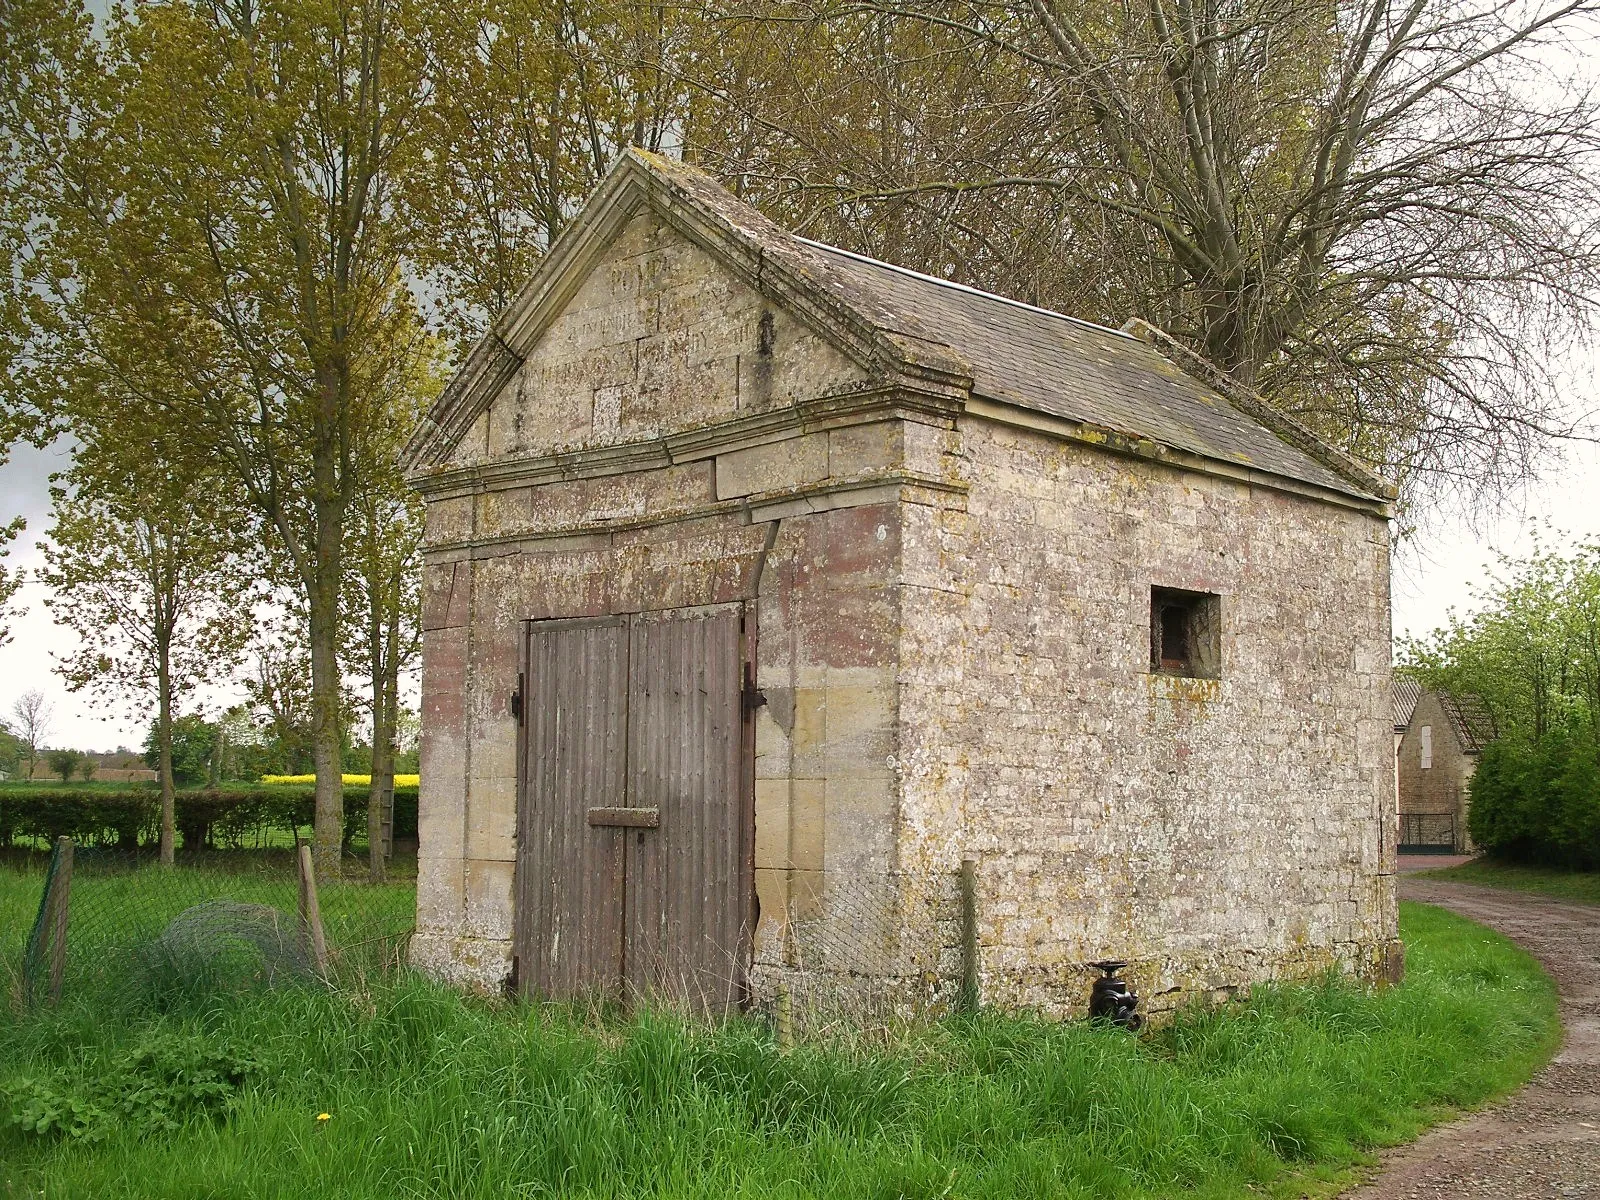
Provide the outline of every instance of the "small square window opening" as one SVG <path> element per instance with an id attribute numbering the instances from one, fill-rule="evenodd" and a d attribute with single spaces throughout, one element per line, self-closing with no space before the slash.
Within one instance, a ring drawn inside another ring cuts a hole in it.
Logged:
<path id="1" fill-rule="evenodd" d="M 1152 586 L 1150 623 L 1151 643 L 1151 672 L 1198 678 L 1220 678 L 1220 597 L 1214 594 Z"/>

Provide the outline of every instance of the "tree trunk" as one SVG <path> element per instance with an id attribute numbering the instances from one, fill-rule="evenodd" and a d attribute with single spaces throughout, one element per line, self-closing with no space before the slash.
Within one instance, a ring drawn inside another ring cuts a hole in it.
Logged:
<path id="1" fill-rule="evenodd" d="M 161 797 L 161 825 L 159 847 L 159 859 L 162 866 L 170 868 L 175 864 L 175 793 L 172 758 L 172 740 L 171 683 L 168 646 L 164 644 L 159 647 L 157 736 L 158 748 L 158 772 Z"/>
<path id="2" fill-rule="evenodd" d="M 398 611 L 385 614 L 382 600 L 388 589 L 379 587 L 377 579 L 369 582 L 369 648 L 373 705 L 371 772 L 367 816 L 370 877 L 374 883 L 384 879 L 383 823 L 393 793 L 395 709 L 397 694 L 398 654 Z"/>
<path id="3" fill-rule="evenodd" d="M 338 602 L 341 566 L 339 505 L 319 501 L 317 513 L 317 552 L 313 585 L 308 589 L 308 617 L 312 675 L 312 708 L 313 768 L 316 775 L 313 846 L 316 872 L 323 879 L 336 878 L 340 872 L 344 821 L 340 713 L 341 675 L 338 660 Z"/>

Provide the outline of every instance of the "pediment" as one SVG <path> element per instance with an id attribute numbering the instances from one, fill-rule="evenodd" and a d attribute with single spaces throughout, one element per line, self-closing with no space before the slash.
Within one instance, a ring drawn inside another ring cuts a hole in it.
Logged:
<path id="1" fill-rule="evenodd" d="M 645 203 L 636 208 L 563 291 L 564 299 L 534 328 L 523 328 L 528 346 L 440 465 L 458 467 L 515 457 L 540 456 L 648 440 L 869 385 L 871 373 L 811 325 L 775 301 Z"/>
<path id="2" fill-rule="evenodd" d="M 906 367 L 905 341 L 880 331 L 871 314 L 860 314 L 791 262 L 774 255 L 751 220 L 766 221 L 740 204 L 742 224 L 669 180 L 663 160 L 631 151 L 624 155 L 545 261 L 538 273 L 469 356 L 405 449 L 406 466 L 413 474 L 650 439 L 806 400 L 882 383 Z"/>

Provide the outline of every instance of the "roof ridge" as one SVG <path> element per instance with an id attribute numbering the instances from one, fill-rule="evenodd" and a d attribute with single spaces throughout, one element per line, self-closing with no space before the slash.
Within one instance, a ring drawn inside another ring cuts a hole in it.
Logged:
<path id="1" fill-rule="evenodd" d="M 1127 331 L 1029 303 L 969 285 L 950 280 L 799 235 L 791 232 L 790 237 L 806 246 L 832 253 L 860 262 L 880 267 L 952 290 L 978 296 L 1038 314 L 1055 318 L 1093 330 L 1137 341 L 1136 337 Z"/>

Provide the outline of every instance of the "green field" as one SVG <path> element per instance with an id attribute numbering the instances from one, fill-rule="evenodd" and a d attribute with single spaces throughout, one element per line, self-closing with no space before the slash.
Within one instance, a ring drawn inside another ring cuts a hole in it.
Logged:
<path id="1" fill-rule="evenodd" d="M 1435 908 L 1403 906 L 1410 972 L 1404 987 L 1372 992 L 1346 985 L 1258 988 L 1248 1001 L 1190 1014 L 1144 1036 L 997 1015 L 911 1028 L 871 1042 L 815 1041 L 783 1054 L 755 1019 L 704 1029 L 658 1015 L 588 1018 L 560 1009 L 469 999 L 406 974 L 350 994 L 304 985 L 239 994 L 69 998 L 60 1011 L 0 1025 L 0 1090 L 10 1108 L 0 1128 L 0 1195 L 350 1197 L 656 1196 L 1057 1197 L 1283 1194 L 1328 1191 L 1376 1147 L 1408 1139 L 1442 1115 L 1516 1087 L 1551 1053 L 1558 1037 L 1553 986 L 1529 957 L 1498 935 Z M 29 1131 L 45 1112 L 73 1132 Z M 0 886 L 0 912 L 24 911 L 10 887 Z"/>
<path id="2" fill-rule="evenodd" d="M 1479 859 L 1452 867 L 1417 873 L 1416 878 L 1463 882 L 1537 893 L 1561 899 L 1589 903 L 1600 903 L 1600 873 L 1564 871 L 1550 868 L 1525 866 Z"/>
<path id="3" fill-rule="evenodd" d="M 72 880 L 65 991 L 85 994 L 85 1004 L 130 987 L 140 951 L 154 941 L 180 913 L 215 900 L 270 907 L 283 915 L 286 930 L 298 904 L 298 885 L 291 852 L 216 852 L 208 855 L 203 866 L 181 866 L 168 873 L 146 858 L 138 869 L 129 869 L 126 855 L 80 847 Z M 398 940 L 414 923 L 415 881 L 398 870 L 394 882 L 374 887 L 360 879 L 364 864 L 350 863 L 351 879 L 319 882 L 319 904 L 328 942 L 354 967 L 369 969 L 393 954 Z M 0 867 L 0 982 L 16 994 L 24 943 L 36 916 L 45 879 L 46 856 L 36 854 L 19 867 Z"/>

